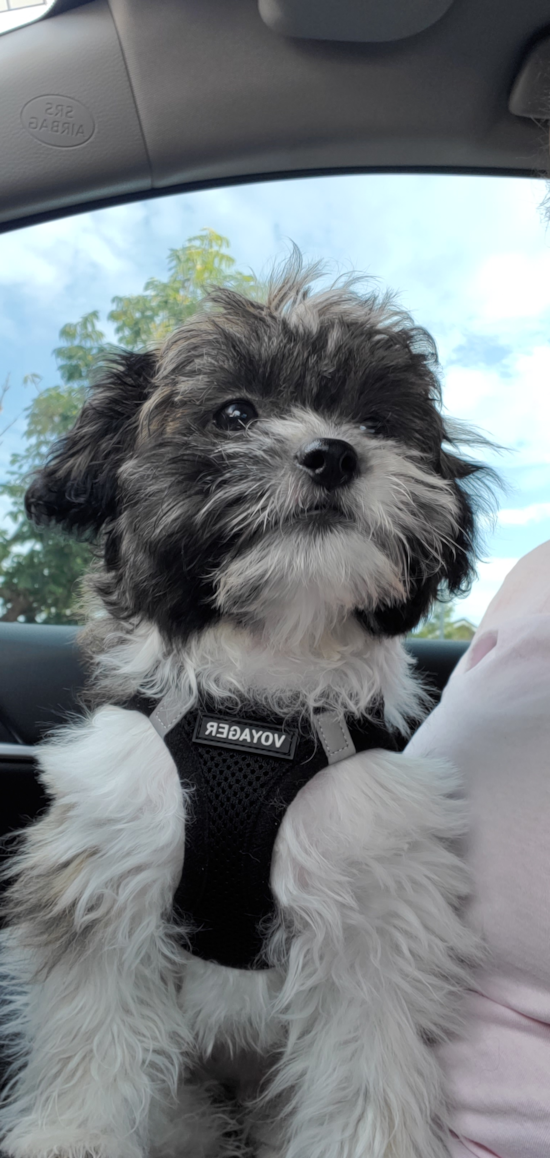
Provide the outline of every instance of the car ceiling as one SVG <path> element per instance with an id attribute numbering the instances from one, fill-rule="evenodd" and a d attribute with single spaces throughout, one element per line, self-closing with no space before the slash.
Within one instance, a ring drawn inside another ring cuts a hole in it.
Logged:
<path id="1" fill-rule="evenodd" d="M 546 101 L 550 83 L 549 0 L 383 0 L 397 11 L 387 39 L 380 38 L 380 0 L 315 0 L 252 0 L 57 0 L 45 18 L 0 36 L 0 219 L 5 229 L 60 213 L 134 197 L 221 182 L 345 170 L 422 170 L 538 174 L 546 168 Z M 410 35 L 410 9 L 432 7 L 433 23 Z"/>

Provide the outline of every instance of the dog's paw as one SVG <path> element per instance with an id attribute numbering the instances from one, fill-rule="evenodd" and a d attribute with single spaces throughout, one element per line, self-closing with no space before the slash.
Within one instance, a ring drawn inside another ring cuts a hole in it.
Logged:
<path id="1" fill-rule="evenodd" d="M 28 1141 L 24 1138 L 17 1142 L 8 1140 L 2 1147 L 0 1154 L 1 1158 L 107 1158 L 96 1149 L 89 1148 L 85 1145 L 74 1147 L 60 1146 L 44 1142 Z"/>
<path id="2" fill-rule="evenodd" d="M 123 1150 L 119 1147 L 110 1149 L 109 1153 L 102 1147 L 85 1142 L 72 1145 L 60 1145 L 47 1143 L 29 1144 L 23 1139 L 19 1143 L 4 1143 L 0 1152 L 0 1158 L 110 1158 L 128 1158 L 131 1153 L 133 1158 L 139 1151 L 130 1151 L 127 1147 Z M 142 1158 L 142 1152 L 140 1151 L 140 1158 Z"/>
<path id="3" fill-rule="evenodd" d="M 146 1158 L 143 1150 L 138 1144 L 127 1138 L 123 1140 L 89 1135 L 79 1136 L 71 1131 L 68 1136 L 62 1126 L 48 1126 L 30 1119 L 19 1121 L 16 1127 L 5 1136 L 0 1145 L 0 1158 Z"/>

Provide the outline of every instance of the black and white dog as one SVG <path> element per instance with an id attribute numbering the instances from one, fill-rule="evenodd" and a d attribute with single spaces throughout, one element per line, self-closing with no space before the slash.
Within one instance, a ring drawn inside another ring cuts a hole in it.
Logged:
<path id="1" fill-rule="evenodd" d="M 455 450 L 460 434 L 442 418 L 434 344 L 390 299 L 361 294 L 354 282 L 311 293 L 311 274 L 295 258 L 271 284 L 264 304 L 221 289 L 156 352 L 112 355 L 71 432 L 61 441 L 26 495 L 31 519 L 97 535 L 99 561 L 89 580 L 92 606 L 86 642 L 95 662 L 95 708 L 39 748 L 39 761 L 52 806 L 26 833 L 12 871 L 2 957 L 16 1067 L 0 1117 L 2 1149 L 11 1158 L 199 1158 L 251 1153 L 261 1158 L 440 1158 L 447 1153 L 445 1096 L 434 1047 L 459 1024 L 458 1006 L 476 944 L 460 916 L 468 875 L 453 846 L 465 824 L 458 783 L 448 767 L 399 755 L 393 738 L 418 711 L 422 696 L 400 639 L 429 609 L 442 582 L 453 593 L 467 585 L 475 562 L 474 485 L 483 492 L 486 473 Z"/>

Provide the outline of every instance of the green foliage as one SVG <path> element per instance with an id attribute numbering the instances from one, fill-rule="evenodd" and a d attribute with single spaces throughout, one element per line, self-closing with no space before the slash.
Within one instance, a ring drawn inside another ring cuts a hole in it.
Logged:
<path id="1" fill-rule="evenodd" d="M 413 631 L 412 638 L 433 639 L 463 640 L 468 641 L 472 638 L 476 629 L 467 619 L 455 617 L 455 605 L 451 603 L 438 603 L 434 608 L 429 618 L 423 621 L 421 625 Z"/>
<path id="2" fill-rule="evenodd" d="M 99 311 L 91 311 L 75 323 L 67 323 L 60 331 L 60 343 L 54 350 L 60 380 L 58 384 L 41 388 L 25 412 L 27 422 L 22 453 L 12 455 L 8 480 L 0 486 L 0 496 L 8 500 L 8 527 L 0 530 L 0 620 L 52 623 L 76 622 L 75 604 L 81 577 L 91 561 L 91 547 L 86 543 L 73 540 L 55 528 L 40 530 L 30 524 L 24 512 L 24 495 L 29 476 L 43 463 L 53 442 L 71 428 L 85 398 L 91 372 L 104 347 L 105 335 L 99 327 Z M 142 294 L 115 298 L 109 315 L 120 343 L 130 349 L 138 349 L 159 341 L 197 309 L 206 290 L 212 285 L 224 285 L 247 293 L 256 288 L 253 278 L 237 271 L 226 239 L 210 230 L 204 230 L 180 248 L 171 250 L 168 258 L 169 276 L 165 282 L 153 277 L 147 281 Z M 28 375 L 26 383 L 38 388 L 41 382 L 37 375 Z"/>
<path id="3" fill-rule="evenodd" d="M 166 282 L 152 277 L 146 283 L 142 294 L 113 298 L 113 307 L 108 316 L 114 324 L 117 337 L 121 344 L 133 349 L 161 340 L 196 311 L 205 293 L 211 285 L 221 285 L 248 294 L 256 287 L 254 277 L 236 271 L 234 259 L 226 251 L 229 243 L 225 238 L 210 230 L 203 230 L 200 234 L 189 239 L 183 247 L 169 250 L 168 259 L 169 276 Z"/>
<path id="4" fill-rule="evenodd" d="M 89 373 L 102 347 L 104 335 L 98 326 L 99 313 L 93 311 L 74 324 L 65 324 L 60 333 L 61 345 L 54 351 L 62 384 L 41 389 L 26 411 L 25 447 L 22 453 L 12 455 L 8 481 L 0 487 L 0 493 L 10 501 L 8 514 L 12 528 L 0 530 L 0 596 L 3 613 L 0 618 L 9 621 L 67 623 L 76 621 L 73 606 L 78 581 L 90 562 L 90 547 L 85 543 L 73 541 L 56 529 L 37 530 L 27 520 L 24 509 L 24 495 L 28 476 L 42 464 L 52 443 L 70 429 L 84 400 Z"/>
<path id="5" fill-rule="evenodd" d="M 56 530 L 47 530 L 33 535 L 15 532 L 11 537 L 2 531 L 0 539 L 0 590 L 5 612 L 0 618 L 7 621 L 35 622 L 60 624 L 77 622 L 74 604 L 80 579 L 90 563 L 90 549 L 87 544 L 73 541 Z"/>

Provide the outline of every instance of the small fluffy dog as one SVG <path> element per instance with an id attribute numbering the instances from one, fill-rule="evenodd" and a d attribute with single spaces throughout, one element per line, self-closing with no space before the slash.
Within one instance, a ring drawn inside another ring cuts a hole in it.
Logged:
<path id="1" fill-rule="evenodd" d="M 474 508 L 485 471 L 459 454 L 460 431 L 442 419 L 434 344 L 390 299 L 361 293 L 354 281 L 312 293 L 311 274 L 296 257 L 270 285 L 263 304 L 221 289 L 156 352 L 111 355 L 78 419 L 27 492 L 30 518 L 98 536 L 98 564 L 89 581 L 96 601 L 86 639 L 95 663 L 95 708 L 39 748 L 41 775 L 52 805 L 26 833 L 11 871 L 2 962 L 14 1067 L 0 1119 L 3 1151 L 12 1158 L 202 1158 L 242 1153 L 267 1158 L 440 1158 L 447 1153 L 445 1096 L 434 1047 L 458 1025 L 457 1004 L 476 945 L 461 916 L 468 875 L 453 845 L 465 823 L 456 778 L 448 767 L 399 755 L 393 738 L 419 710 L 422 694 L 400 640 L 429 609 L 442 583 L 453 593 L 467 585 L 475 562 Z"/>

